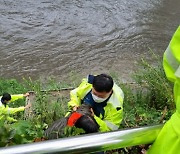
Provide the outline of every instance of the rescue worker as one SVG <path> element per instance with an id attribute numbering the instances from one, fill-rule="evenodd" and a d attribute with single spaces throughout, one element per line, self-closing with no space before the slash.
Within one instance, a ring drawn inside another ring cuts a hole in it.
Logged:
<path id="1" fill-rule="evenodd" d="M 24 94 L 12 95 L 8 94 L 10 93 L 4 93 L 3 96 L 0 96 L 0 120 L 6 120 L 10 122 L 16 122 L 17 120 L 9 116 L 10 115 L 12 115 L 16 113 L 17 112 L 24 111 L 25 108 L 29 108 L 30 106 L 31 105 L 26 105 L 24 108 L 24 106 L 16 108 L 10 108 L 8 105 L 9 102 L 12 102 L 18 99 L 19 99 L 29 96 L 29 93 Z"/>
<path id="2" fill-rule="evenodd" d="M 117 86 L 113 81 L 112 77 L 106 74 L 101 74 L 96 76 L 90 75 L 86 78 L 88 79 L 83 79 L 81 84 L 75 89 L 70 92 L 70 97 L 71 99 L 69 103 L 68 101 L 68 105 L 69 111 L 76 111 L 79 106 L 84 103 L 89 105 L 92 107 L 92 111 L 94 116 L 94 118 L 100 127 L 99 130 L 102 132 L 113 130 L 117 130 L 119 127 L 122 120 L 123 108 L 123 102 L 124 96 L 123 92 L 120 87 Z"/>
<path id="3" fill-rule="evenodd" d="M 174 99 L 176 106 L 176 111 L 166 123 L 158 135 L 157 139 L 155 141 L 148 151 L 148 154 L 180 154 L 180 26 L 179 26 L 172 38 L 169 45 L 164 54 L 163 61 L 163 65 L 167 78 L 174 83 Z"/>

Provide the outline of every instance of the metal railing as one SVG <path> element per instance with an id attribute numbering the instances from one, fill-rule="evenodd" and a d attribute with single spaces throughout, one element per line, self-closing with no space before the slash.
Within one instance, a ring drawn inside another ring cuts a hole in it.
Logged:
<path id="1" fill-rule="evenodd" d="M 100 133 L 85 135 L 81 135 L 76 137 L 72 137 L 60 139 L 52 140 L 21 145 L 8 147 L 6 148 L 0 148 L 0 154 L 17 154 L 21 153 L 25 154 L 30 153 L 36 154 L 49 153 L 70 153 L 77 154 L 95 152 L 109 150 L 138 145 L 144 144 L 148 144 L 153 142 L 157 136 L 163 125 L 155 125 L 157 126 L 152 126 L 122 130 L 114 131 L 112 132 Z"/>

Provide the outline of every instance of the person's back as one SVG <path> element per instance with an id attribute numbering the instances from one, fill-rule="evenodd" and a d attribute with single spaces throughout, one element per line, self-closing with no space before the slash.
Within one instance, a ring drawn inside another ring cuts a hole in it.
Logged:
<path id="1" fill-rule="evenodd" d="M 163 65 L 167 78 L 174 83 L 174 98 L 176 105 L 176 112 L 172 115 L 170 119 L 164 126 L 160 132 L 157 138 L 153 144 L 148 151 L 148 154 L 180 154 L 180 26 L 179 26 L 172 39 L 169 45 L 164 54 Z"/>

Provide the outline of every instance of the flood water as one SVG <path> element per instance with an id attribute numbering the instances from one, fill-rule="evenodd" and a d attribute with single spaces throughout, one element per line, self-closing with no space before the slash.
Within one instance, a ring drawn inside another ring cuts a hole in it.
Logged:
<path id="1" fill-rule="evenodd" d="M 162 55 L 167 46 L 172 35 L 180 23 L 180 0 L 130 0 L 67 0 L 0 0 L 0 76 L 6 78 L 14 78 L 19 79 L 30 76 L 34 79 L 45 77 L 55 76 L 59 80 L 66 77 L 72 71 L 78 73 L 83 76 L 91 73 L 93 74 L 114 72 L 120 75 L 124 80 L 128 80 L 130 74 L 135 68 L 135 62 L 142 56 L 148 56 L 148 51 L 150 47 L 157 54 Z"/>

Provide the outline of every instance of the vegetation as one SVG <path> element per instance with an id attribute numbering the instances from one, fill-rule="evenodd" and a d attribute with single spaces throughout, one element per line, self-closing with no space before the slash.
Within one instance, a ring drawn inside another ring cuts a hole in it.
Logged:
<path id="1" fill-rule="evenodd" d="M 174 111 L 174 107 L 172 89 L 172 85 L 166 78 L 162 66 L 161 61 L 158 57 L 154 55 L 154 57 L 158 63 L 154 66 L 149 64 L 146 60 L 143 59 L 141 60 L 139 69 L 133 76 L 136 82 L 133 84 L 125 84 L 121 83 L 117 75 L 113 73 L 111 74 L 115 80 L 115 81 L 123 90 L 125 94 L 124 105 L 124 119 L 122 124 L 121 129 L 129 127 L 129 128 L 142 126 L 163 123 L 168 120 L 170 116 Z M 67 110 L 67 103 L 69 99 L 69 96 L 54 96 L 48 92 L 42 90 L 59 90 L 63 88 L 71 87 L 75 87 L 80 83 L 73 78 L 72 81 L 76 81 L 71 84 L 61 83 L 57 83 L 55 80 L 51 79 L 45 84 L 38 81 L 33 81 L 30 79 L 24 79 L 23 83 L 20 83 L 13 79 L 12 80 L 0 79 L 0 96 L 4 92 L 8 92 L 12 94 L 23 93 L 30 91 L 34 91 L 36 96 L 35 102 L 33 105 L 33 116 L 24 122 L 24 113 L 19 113 L 15 115 L 15 119 L 20 120 L 16 123 L 10 124 L 6 121 L 0 122 L 0 146 L 7 146 L 16 144 L 20 144 L 32 142 L 39 138 L 43 138 L 43 131 L 54 121 L 64 116 Z M 138 153 L 141 148 L 137 147 L 121 149 L 117 150 L 121 153 Z M 24 104 L 25 100 L 19 100 L 17 102 L 10 104 L 13 108 Z M 79 134 L 72 134 L 70 130 L 66 129 L 67 132 L 67 136 L 75 135 Z"/>
<path id="2" fill-rule="evenodd" d="M 162 63 L 160 59 L 157 55 L 153 55 L 156 61 L 156 66 L 151 65 L 146 61 L 143 59 L 137 64 L 139 64 L 139 68 L 136 73 L 132 76 L 136 81 L 134 85 L 122 85 L 124 93 L 125 93 L 124 108 L 125 113 L 124 120 L 124 126 L 122 127 L 132 127 L 150 125 L 156 124 L 163 123 L 167 120 L 168 120 L 175 108 L 173 101 L 173 85 L 167 79 L 163 70 Z"/>
<path id="3" fill-rule="evenodd" d="M 124 101 L 124 117 L 123 122 L 121 128 L 129 128 L 149 125 L 153 125 L 157 124 L 164 123 L 168 120 L 173 113 L 175 109 L 175 105 L 173 101 L 173 87 L 172 83 L 168 81 L 165 75 L 162 64 L 162 59 L 158 56 L 153 54 L 153 57 L 156 62 L 156 65 L 151 64 L 146 60 L 142 59 L 138 64 L 139 68 L 132 76 L 135 82 L 130 84 L 122 84 L 118 79 L 115 74 L 114 77 L 119 84 L 123 90 L 125 96 Z M 141 153 L 141 150 L 148 149 L 148 145 L 142 145 L 138 146 L 132 147 L 115 150 L 117 152 L 122 154 L 129 153 L 135 154 L 136 153 Z"/>

